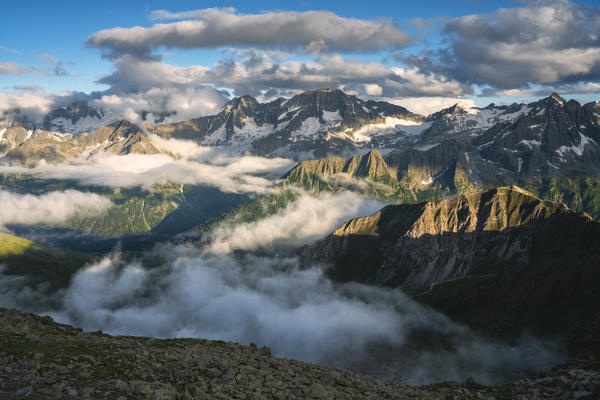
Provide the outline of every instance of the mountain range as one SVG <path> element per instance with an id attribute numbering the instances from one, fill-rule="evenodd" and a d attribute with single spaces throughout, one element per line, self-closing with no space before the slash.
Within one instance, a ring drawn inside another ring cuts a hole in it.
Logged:
<path id="1" fill-rule="evenodd" d="M 163 138 L 187 139 L 208 146 L 230 146 L 254 154 L 266 156 L 282 156 L 298 159 L 320 158 L 331 155 L 351 155 L 376 149 L 395 158 L 419 158 L 418 152 L 426 152 L 435 148 L 457 159 L 471 180 L 480 183 L 492 172 L 498 175 L 498 181 L 505 182 L 522 178 L 537 178 L 575 173 L 599 174 L 600 146 L 600 108 L 596 102 L 582 105 L 573 100 L 565 101 L 557 93 L 533 103 L 466 109 L 456 105 L 427 116 L 415 114 L 402 107 L 381 101 L 364 101 L 339 90 L 324 89 L 302 93 L 289 99 L 282 98 L 266 103 L 260 103 L 250 95 L 231 99 L 218 114 L 175 123 L 159 124 L 137 124 L 116 117 L 109 123 L 101 111 L 80 103 L 51 111 L 39 125 L 4 119 L 0 128 L 0 156 L 22 162 L 39 160 L 58 161 L 80 153 L 105 151 L 118 154 L 159 152 L 150 139 L 151 133 Z"/>
<path id="2" fill-rule="evenodd" d="M 3 121 L 0 130 L 0 158 L 3 162 L 32 166 L 43 160 L 55 163 L 99 153 L 117 154 L 164 154 L 175 157 L 160 145 L 160 140 L 171 138 L 189 140 L 202 145 L 271 157 L 277 155 L 301 160 L 295 167 L 283 176 L 283 188 L 293 184 L 314 192 L 352 189 L 389 203 L 412 203 L 441 199 L 485 188 L 516 184 L 545 199 L 565 203 L 574 210 L 587 212 L 600 219 L 600 108 L 596 102 L 581 106 L 577 101 L 566 101 L 556 94 L 532 103 L 465 109 L 457 105 L 426 116 L 412 113 L 402 107 L 384 102 L 364 101 L 338 90 L 324 89 L 302 93 L 291 98 L 262 103 L 249 96 L 235 98 L 228 102 L 218 114 L 175 123 L 142 125 L 123 119 L 116 119 L 104 125 L 112 117 L 80 101 L 46 114 L 40 126 L 17 119 Z M 198 218 L 189 218 L 197 209 L 205 209 L 201 196 L 191 202 L 175 188 L 164 195 L 162 188 L 146 195 L 124 191 L 115 198 L 116 207 L 96 218 L 75 220 L 68 225 L 76 229 L 90 229 L 103 234 L 151 231 L 178 208 L 186 218 L 170 218 L 168 232 L 180 232 L 191 227 L 190 222 L 177 229 L 176 225 L 182 221 L 202 223 Z M 186 193 L 205 192 L 186 186 Z M 12 186 L 3 180 L 2 186 L 15 191 Z"/>

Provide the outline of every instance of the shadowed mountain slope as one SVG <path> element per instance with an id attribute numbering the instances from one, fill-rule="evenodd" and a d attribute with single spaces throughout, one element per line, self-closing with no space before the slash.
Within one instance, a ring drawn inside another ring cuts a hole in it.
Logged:
<path id="1" fill-rule="evenodd" d="M 600 301 L 600 223 L 585 214 L 573 212 L 562 204 L 543 201 L 527 191 L 514 186 L 473 193 L 437 202 L 387 206 L 372 215 L 349 220 L 327 237 L 301 251 L 300 255 L 304 262 L 330 263 L 329 273 L 332 278 L 343 281 L 351 280 L 401 288 L 407 292 L 465 322 L 499 332 L 529 328 L 547 332 L 571 330 L 579 319 L 590 321 L 597 311 L 593 305 Z M 559 308 L 569 311 L 559 313 Z"/>

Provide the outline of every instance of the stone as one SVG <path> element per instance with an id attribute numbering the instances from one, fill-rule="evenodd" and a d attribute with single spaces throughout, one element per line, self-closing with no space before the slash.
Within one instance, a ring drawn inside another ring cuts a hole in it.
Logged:
<path id="1" fill-rule="evenodd" d="M 210 378 L 215 378 L 221 376 L 222 374 L 220 370 L 216 368 L 205 368 L 201 370 L 201 372 L 202 374 Z"/>
<path id="2" fill-rule="evenodd" d="M 28 396 L 32 394 L 33 392 L 33 387 L 31 386 L 27 386 L 17 390 L 15 393 L 19 396 Z"/>
<path id="3" fill-rule="evenodd" d="M 575 400 L 581 399 L 585 399 L 587 398 L 591 399 L 592 394 L 591 392 L 583 391 L 577 391 L 579 392 L 575 392 L 572 397 Z"/>

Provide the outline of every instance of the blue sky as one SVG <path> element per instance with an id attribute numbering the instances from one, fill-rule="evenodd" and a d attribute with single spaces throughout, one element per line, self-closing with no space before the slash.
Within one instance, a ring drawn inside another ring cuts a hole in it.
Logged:
<path id="1" fill-rule="evenodd" d="M 468 35 L 476 26 L 458 28 L 451 37 L 444 29 L 452 19 L 472 14 L 489 17 L 491 26 L 498 22 L 492 16 L 499 8 L 529 9 L 534 16 L 540 3 L 509 1 L 478 1 L 472 0 L 403 2 L 338 0 L 326 2 L 300 1 L 287 2 L 275 1 L 169 1 L 150 1 L 138 2 L 108 0 L 100 2 L 65 1 L 57 2 L 11 2 L 2 6 L 3 22 L 0 26 L 0 61 L 19 68 L 18 72 L 0 73 L 0 92 L 16 91 L 15 87 L 38 86 L 46 93 L 77 91 L 89 93 L 93 91 L 117 93 L 120 89 L 114 84 L 96 82 L 101 77 L 119 72 L 118 61 L 102 57 L 107 48 L 86 46 L 86 41 L 96 32 L 117 27 L 150 27 L 157 23 L 171 24 L 171 20 L 156 21 L 150 17 L 153 10 L 166 10 L 172 12 L 206 9 L 212 7 L 233 7 L 238 15 L 254 15 L 266 12 L 325 10 L 335 13 L 338 17 L 375 21 L 381 18 L 391 19 L 401 30 L 412 38 L 411 44 L 368 51 L 342 51 L 340 55 L 343 59 L 377 63 L 387 68 L 417 68 L 423 74 L 454 82 L 462 88 L 437 92 L 436 97 L 459 97 L 473 99 L 479 106 L 493 101 L 507 103 L 521 99 L 533 99 L 545 91 L 561 88 L 574 91 L 564 95 L 586 101 L 600 97 L 594 90 L 600 66 L 594 59 L 588 70 L 571 72 L 572 66 L 557 66 L 555 71 L 547 71 L 548 77 L 534 83 L 535 75 L 519 69 L 516 73 L 524 73 L 520 83 L 488 81 L 490 73 L 475 77 L 480 72 L 489 69 L 489 65 L 467 65 L 457 57 L 455 68 L 451 71 L 439 60 L 440 54 L 430 55 L 441 48 L 451 49 L 455 56 L 472 49 L 465 48 L 456 35 Z M 236 44 L 222 48 L 199 48 L 187 49 L 175 46 L 166 50 L 163 45 L 151 48 L 154 54 L 163 54 L 159 61 L 166 65 L 181 67 L 201 66 L 211 68 L 223 61 L 237 57 L 231 50 Z M 575 15 L 596 15 L 598 8 L 595 1 L 570 2 L 555 0 L 556 8 L 567 7 Z M 314 61 L 321 55 L 304 51 L 290 51 L 281 62 L 298 61 Z M 389 90 L 382 84 L 383 94 L 393 93 L 384 97 L 422 97 L 428 94 L 404 88 Z M 428 56 L 430 70 L 425 70 L 425 64 L 409 64 L 402 56 Z M 261 92 L 258 87 L 231 86 L 233 94 L 242 95 L 241 90 Z M 201 82 L 218 87 L 229 87 L 226 78 L 218 82 Z M 338 84 L 337 77 L 331 80 L 345 89 L 355 87 L 348 80 Z M 474 78 L 462 76 L 459 70 L 472 68 Z M 426 26 L 416 27 L 413 20 L 418 18 L 426 22 Z M 258 50 L 271 57 L 270 49 L 264 49 L 258 46 Z M 592 19 L 590 30 L 596 29 L 598 21 Z M 405 73 L 399 75 L 398 80 L 410 79 Z M 587 44 L 593 51 L 597 50 L 596 44 Z M 295 89 L 288 81 L 286 90 Z M 557 49 L 556 57 L 564 57 L 558 52 L 566 49 Z M 487 88 L 489 95 L 479 94 Z M 555 31 L 549 31 L 550 40 Z M 358 89 L 357 95 L 366 95 Z M 296 90 L 307 89 L 301 85 Z M 506 18 L 499 23 L 508 23 Z M 517 51 L 526 52 L 526 47 Z"/>

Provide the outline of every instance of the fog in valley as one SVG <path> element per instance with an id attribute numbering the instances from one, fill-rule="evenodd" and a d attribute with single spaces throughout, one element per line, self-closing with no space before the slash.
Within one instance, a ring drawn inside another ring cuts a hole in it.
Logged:
<path id="1" fill-rule="evenodd" d="M 381 288 L 354 283 L 334 283 L 327 278 L 325 265 L 301 266 L 295 256 L 295 250 L 328 234 L 350 218 L 373 213 L 384 205 L 355 192 L 342 191 L 317 195 L 299 192 L 293 201 L 273 215 L 251 222 L 223 221 L 199 240 L 187 243 L 158 245 L 146 256 L 160 261 L 152 266 L 122 256 L 118 250 L 76 272 L 67 288 L 52 293 L 42 284 L 31 285 L 27 277 L 0 275 L 0 306 L 23 308 L 50 315 L 58 321 L 80 327 L 87 331 L 101 330 L 114 335 L 137 335 L 157 337 L 194 337 L 268 346 L 276 356 L 364 371 L 389 379 L 400 379 L 413 385 L 445 380 L 464 380 L 470 376 L 483 383 L 503 382 L 529 371 L 545 368 L 562 360 L 562 353 L 556 344 L 526 337 L 511 345 L 485 339 L 441 314 L 415 302 L 398 289 Z M 129 164 L 129 158 L 118 164 L 102 158 L 93 159 L 82 166 L 37 166 L 40 178 L 68 178 L 101 185 L 150 185 L 159 181 L 157 177 L 177 182 L 182 168 L 192 168 L 191 179 L 226 190 L 248 191 L 258 195 L 276 189 L 276 179 L 262 173 L 289 164 L 286 160 L 266 160 L 255 157 L 230 158 L 225 155 L 203 159 L 199 150 L 182 157 L 180 161 L 168 161 L 152 156 L 138 156 L 143 163 Z M 0 193 L 12 211 L 0 213 L 0 222 L 55 223 L 71 217 L 74 212 L 100 212 L 111 204 L 109 200 L 94 194 L 66 190 L 37 196 Z M 198 178 L 207 167 L 209 179 Z"/>

